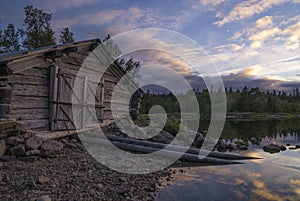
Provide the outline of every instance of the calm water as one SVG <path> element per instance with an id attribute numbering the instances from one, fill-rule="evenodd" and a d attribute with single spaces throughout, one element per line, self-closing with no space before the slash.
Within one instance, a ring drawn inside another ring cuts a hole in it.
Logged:
<path id="1" fill-rule="evenodd" d="M 246 151 L 241 151 L 240 154 L 259 156 L 263 158 L 259 160 L 244 161 L 244 164 L 237 165 L 221 166 L 183 167 L 184 173 L 177 172 L 172 180 L 167 182 L 168 184 L 160 190 L 157 196 L 157 200 L 165 201 L 170 200 L 198 201 L 207 200 L 211 201 L 216 200 L 276 200 L 291 200 L 300 201 L 300 149 L 294 150 L 289 150 L 274 154 L 270 154 L 262 150 L 263 145 L 273 142 L 280 144 L 289 144 L 293 145 L 300 144 L 300 119 L 292 119 L 290 120 L 252 121 L 227 121 L 222 136 L 225 139 L 242 139 L 248 142 L 250 148 Z M 198 130 L 203 132 L 207 129 L 207 125 L 203 124 Z"/>

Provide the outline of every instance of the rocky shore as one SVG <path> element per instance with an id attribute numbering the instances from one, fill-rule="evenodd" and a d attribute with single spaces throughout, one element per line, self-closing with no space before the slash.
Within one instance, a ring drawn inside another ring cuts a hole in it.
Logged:
<path id="1" fill-rule="evenodd" d="M 34 161 L 24 160 L 24 158 L 14 159 L 13 157 L 10 161 L 0 162 L 0 200 L 36 200 L 40 201 L 57 200 L 154 200 L 155 192 L 159 185 L 160 186 L 163 180 L 170 179 L 172 172 L 167 169 L 149 174 L 141 175 L 123 174 L 112 170 L 102 165 L 91 156 L 88 153 L 75 136 L 73 136 L 59 140 L 65 146 L 61 153 L 45 157 L 36 157 Z"/>

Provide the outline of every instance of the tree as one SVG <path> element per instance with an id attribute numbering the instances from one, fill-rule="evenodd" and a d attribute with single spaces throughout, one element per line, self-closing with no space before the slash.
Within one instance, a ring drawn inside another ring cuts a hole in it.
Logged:
<path id="1" fill-rule="evenodd" d="M 69 29 L 68 27 L 67 27 L 62 30 L 64 31 L 61 31 L 60 38 L 60 43 L 64 43 L 62 44 L 68 43 L 76 41 L 75 40 L 73 36 L 73 34 Z"/>
<path id="2" fill-rule="evenodd" d="M 9 24 L 6 29 L 3 30 L 3 33 L 0 32 L 1 36 L 0 44 L 1 48 L 1 52 L 9 52 L 18 51 L 20 50 L 19 37 L 19 31 L 15 30 L 14 25 L 10 24 Z"/>
<path id="3" fill-rule="evenodd" d="M 24 26 L 26 26 L 25 30 L 22 30 L 22 35 L 25 36 L 25 41 L 24 39 L 23 45 L 25 48 L 30 49 L 46 46 L 53 45 L 55 45 L 54 31 L 52 30 L 50 22 L 51 22 L 52 15 L 51 13 L 47 13 L 42 10 L 35 8 L 31 5 L 24 7 L 25 17 L 24 22 Z"/>

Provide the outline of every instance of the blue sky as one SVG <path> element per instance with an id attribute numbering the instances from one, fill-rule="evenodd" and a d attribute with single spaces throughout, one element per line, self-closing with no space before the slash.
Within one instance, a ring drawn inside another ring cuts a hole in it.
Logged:
<path id="1" fill-rule="evenodd" d="M 147 28 L 161 28 L 173 30 L 190 37 L 202 46 L 214 61 L 223 77 L 226 86 L 232 86 L 236 88 L 241 88 L 245 85 L 251 86 L 257 86 L 263 89 L 289 90 L 294 87 L 300 87 L 300 0 L 249 0 L 245 1 L 233 0 L 200 0 L 180 1 L 162 0 L 158 1 L 124 0 L 113 0 L 109 1 L 99 0 L 40 1 L 35 0 L 19 1 L 15 0 L 7 1 L 2 1 L 0 11 L 1 28 L 4 28 L 9 22 L 21 28 L 24 16 L 23 9 L 26 5 L 31 4 L 53 14 L 52 24 L 57 36 L 62 28 L 68 27 L 75 33 L 76 41 L 94 38 L 104 38 L 107 33 L 114 35 L 134 29 Z"/>

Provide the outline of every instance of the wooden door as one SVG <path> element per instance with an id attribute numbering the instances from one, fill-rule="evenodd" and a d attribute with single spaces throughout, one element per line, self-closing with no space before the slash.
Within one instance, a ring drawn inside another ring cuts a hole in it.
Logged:
<path id="1" fill-rule="evenodd" d="M 75 86 L 77 90 L 75 94 L 73 87 L 74 87 L 76 75 L 71 73 L 66 70 L 53 66 L 50 70 L 50 127 L 52 131 L 58 130 L 62 130 L 81 129 L 90 127 L 94 126 L 98 124 L 102 121 L 103 113 L 103 101 L 104 87 L 101 81 L 99 84 L 97 81 L 88 80 L 88 76 L 77 76 L 78 81 Z"/>

